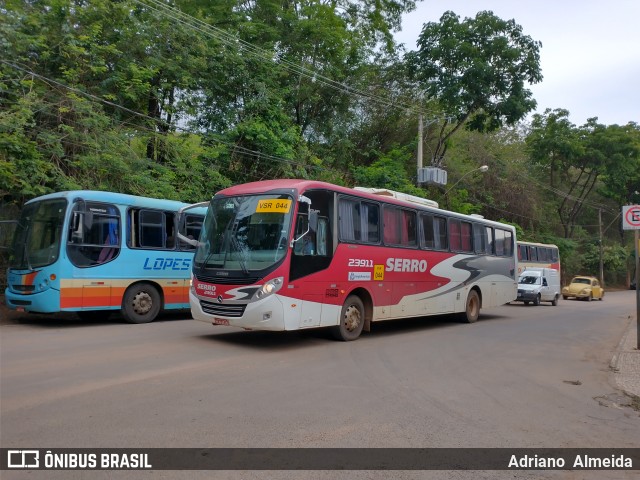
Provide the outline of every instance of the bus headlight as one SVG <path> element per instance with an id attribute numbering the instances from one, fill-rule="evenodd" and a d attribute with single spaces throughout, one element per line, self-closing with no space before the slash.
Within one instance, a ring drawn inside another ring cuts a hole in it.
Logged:
<path id="1" fill-rule="evenodd" d="M 255 295 L 254 299 L 262 299 L 278 291 L 281 287 L 283 283 L 283 277 L 279 277 L 269 281 L 259 288 Z"/>

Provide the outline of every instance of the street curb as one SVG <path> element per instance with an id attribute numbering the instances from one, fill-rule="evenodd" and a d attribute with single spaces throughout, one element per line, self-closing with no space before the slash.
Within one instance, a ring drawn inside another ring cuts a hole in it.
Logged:
<path id="1" fill-rule="evenodd" d="M 623 351 L 626 340 L 630 333 L 630 326 L 633 320 L 632 316 L 629 316 L 627 324 L 625 328 L 625 332 L 622 337 L 615 349 L 615 352 L 610 362 L 609 366 L 611 370 L 615 373 L 619 372 L 618 364 L 619 364 L 620 355 Z"/>

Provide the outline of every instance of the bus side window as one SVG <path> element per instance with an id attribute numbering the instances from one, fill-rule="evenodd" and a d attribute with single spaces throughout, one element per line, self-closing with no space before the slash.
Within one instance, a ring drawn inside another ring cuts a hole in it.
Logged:
<path id="1" fill-rule="evenodd" d="M 360 232 L 361 221 L 360 218 L 360 206 L 359 201 L 343 198 L 341 198 L 339 202 L 339 232 L 341 240 L 343 240 L 348 242 L 359 241 L 361 237 Z"/>
<path id="2" fill-rule="evenodd" d="M 489 255 L 493 255 L 495 252 L 495 242 L 494 231 L 492 227 L 487 226 L 485 227 L 487 239 L 486 249 L 486 253 Z"/>
<path id="3" fill-rule="evenodd" d="M 67 250 L 69 258 L 76 267 L 87 267 L 99 265 L 108 262 L 118 255 L 120 247 L 120 219 L 118 210 L 114 205 L 86 202 L 86 203 L 75 205 L 71 222 Z"/>
<path id="4" fill-rule="evenodd" d="M 505 236 L 504 247 L 504 255 L 508 257 L 512 257 L 514 250 L 514 245 L 513 236 L 512 232 L 508 231 L 503 232 Z"/>
<path id="5" fill-rule="evenodd" d="M 487 232 L 483 225 L 473 223 L 473 231 L 474 239 L 473 243 L 475 248 L 475 253 L 482 254 L 487 253 Z"/>
<path id="6" fill-rule="evenodd" d="M 421 247 L 428 249 L 434 249 L 435 245 L 434 216 L 426 214 L 422 214 L 420 217 L 420 221 L 422 226 Z"/>
<path id="7" fill-rule="evenodd" d="M 175 229 L 175 212 L 145 209 L 133 209 L 128 219 L 129 225 L 130 244 L 132 248 L 164 249 L 175 249 Z"/>
<path id="8" fill-rule="evenodd" d="M 164 213 L 159 211 L 141 210 L 139 213 L 139 219 L 138 232 L 140 240 L 140 247 L 145 248 L 160 248 L 164 247 L 164 243 L 163 238 L 165 234 L 165 230 Z"/>
<path id="9" fill-rule="evenodd" d="M 383 208 L 384 230 L 383 238 L 385 244 L 412 247 L 417 246 L 417 231 L 416 212 L 410 210 L 402 209 L 393 206 L 385 205 Z"/>
<path id="10" fill-rule="evenodd" d="M 467 222 L 461 222 L 461 250 L 467 252 L 473 252 L 472 224 Z"/>
<path id="11" fill-rule="evenodd" d="M 180 233 L 190 239 L 198 240 L 202 226 L 203 221 L 204 217 L 197 215 L 186 215 L 184 221 L 180 227 Z M 179 244 L 180 250 L 189 250 L 187 251 L 195 250 L 196 247 L 184 241 L 180 240 Z"/>
<path id="12" fill-rule="evenodd" d="M 449 235 L 450 249 L 453 251 L 459 251 L 461 248 L 461 242 L 460 221 L 457 219 L 449 219 Z"/>
<path id="13" fill-rule="evenodd" d="M 497 256 L 512 256 L 513 250 L 513 236 L 512 232 L 496 228 L 495 231 L 495 252 Z"/>
<path id="14" fill-rule="evenodd" d="M 498 256 L 503 256 L 504 254 L 504 231 L 500 229 L 495 229 L 495 254 Z"/>

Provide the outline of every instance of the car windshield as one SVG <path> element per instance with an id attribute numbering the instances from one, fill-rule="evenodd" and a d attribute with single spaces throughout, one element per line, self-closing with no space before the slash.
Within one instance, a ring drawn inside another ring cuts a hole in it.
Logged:
<path id="1" fill-rule="evenodd" d="M 31 269 L 52 264 L 58 259 L 60 247 L 61 233 L 66 207 L 66 200 L 61 199 L 34 202 L 27 204 L 23 209 L 15 232 L 10 263 L 10 268 L 21 269 Z"/>
<path id="2" fill-rule="evenodd" d="M 574 278 L 571 283 L 581 284 L 585 284 L 590 285 L 591 281 L 589 279 L 585 278 Z"/>
<path id="3" fill-rule="evenodd" d="M 524 275 L 519 278 L 519 284 L 532 285 L 539 285 L 540 283 L 540 277 L 536 276 L 530 276 Z"/>
<path id="4" fill-rule="evenodd" d="M 286 195 L 261 195 L 214 198 L 209 207 L 204 223 L 194 262 L 195 269 L 220 269 L 241 271 L 246 274 L 251 271 L 258 271 L 266 269 L 286 256 L 293 206 L 293 199 Z"/>

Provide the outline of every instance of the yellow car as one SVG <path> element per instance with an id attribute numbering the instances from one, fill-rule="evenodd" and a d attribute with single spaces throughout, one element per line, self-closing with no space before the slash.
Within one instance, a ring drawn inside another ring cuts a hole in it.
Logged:
<path id="1" fill-rule="evenodd" d="M 563 287 L 562 291 L 562 295 L 564 299 L 572 297 L 589 301 L 596 299 L 603 300 L 604 294 L 604 290 L 601 286 L 599 280 L 591 276 L 576 276 L 571 281 L 570 286 Z"/>

